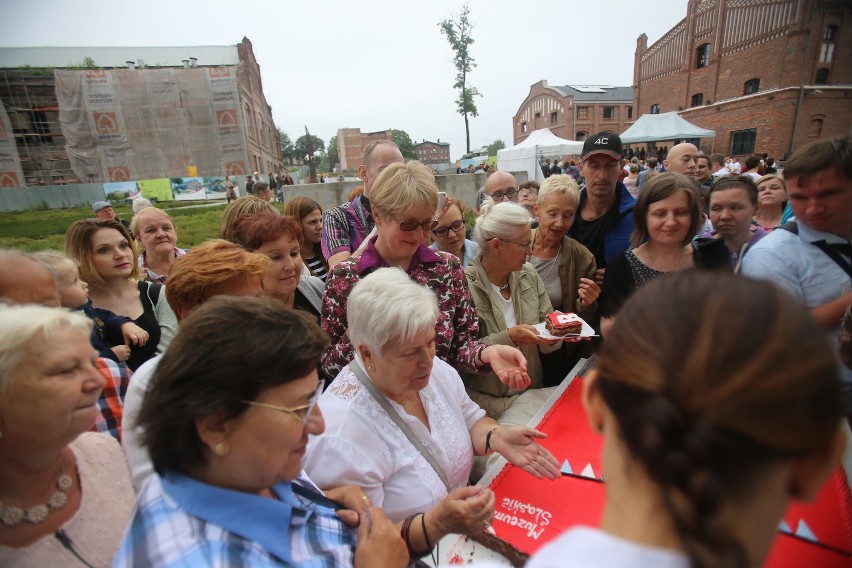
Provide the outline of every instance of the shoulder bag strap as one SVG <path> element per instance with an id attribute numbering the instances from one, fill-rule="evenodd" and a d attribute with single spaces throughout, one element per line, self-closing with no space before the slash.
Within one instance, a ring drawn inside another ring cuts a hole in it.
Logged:
<path id="1" fill-rule="evenodd" d="M 820 240 L 811 243 L 823 252 L 852 278 L 852 264 L 844 258 L 838 250 L 840 247 L 835 248 L 833 245 L 828 243 L 824 240 Z"/>
<path id="2" fill-rule="evenodd" d="M 419 451 L 432 467 L 443 483 L 448 493 L 452 491 L 449 482 L 444 472 L 428 448 L 426 448 L 387 400 L 378 390 L 369 378 L 365 374 L 354 360 L 348 366 L 362 384 L 406 436 L 409 440 Z"/>

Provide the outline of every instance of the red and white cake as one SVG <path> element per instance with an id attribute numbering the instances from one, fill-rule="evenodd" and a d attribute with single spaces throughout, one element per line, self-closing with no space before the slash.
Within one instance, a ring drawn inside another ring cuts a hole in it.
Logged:
<path id="1" fill-rule="evenodd" d="M 583 320 L 574 313 L 564 313 L 559 311 L 555 311 L 547 316 L 545 322 L 547 331 L 552 335 L 559 337 L 569 335 L 577 335 L 581 333 L 583 325 Z"/>

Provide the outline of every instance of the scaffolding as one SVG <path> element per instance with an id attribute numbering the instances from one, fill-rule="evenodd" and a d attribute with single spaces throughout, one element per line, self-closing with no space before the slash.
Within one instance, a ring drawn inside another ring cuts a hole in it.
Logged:
<path id="1" fill-rule="evenodd" d="M 52 69 L 0 69 L 0 100 L 3 104 L 10 120 L 26 185 L 62 185 L 89 181 L 80 179 L 72 170 L 65 148 L 65 140 L 59 120 L 59 111 Z"/>

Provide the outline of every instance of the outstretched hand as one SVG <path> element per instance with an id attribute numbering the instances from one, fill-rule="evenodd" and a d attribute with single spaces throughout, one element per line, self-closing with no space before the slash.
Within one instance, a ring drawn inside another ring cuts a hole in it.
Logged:
<path id="1" fill-rule="evenodd" d="M 490 365 L 500 381 L 513 390 L 524 390 L 532 383 L 527 371 L 527 361 L 523 354 L 516 348 L 504 345 L 489 345 L 481 353 L 482 361 Z"/>
<path id="2" fill-rule="evenodd" d="M 561 475 L 558 461 L 549 451 L 537 443 L 535 439 L 544 439 L 547 435 L 534 429 L 524 426 L 511 425 L 498 427 L 491 436 L 491 447 L 505 458 L 512 464 L 526 471 L 537 478 L 558 479 Z"/>

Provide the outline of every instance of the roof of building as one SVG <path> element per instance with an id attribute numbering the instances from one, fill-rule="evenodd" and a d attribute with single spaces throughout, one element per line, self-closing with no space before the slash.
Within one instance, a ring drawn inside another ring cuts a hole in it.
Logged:
<path id="1" fill-rule="evenodd" d="M 566 96 L 573 96 L 575 101 L 633 101 L 633 91 L 632 87 L 616 87 L 604 85 L 567 85 L 552 87 Z"/>
<path id="2" fill-rule="evenodd" d="M 0 47 L 0 68 L 39 67 L 79 67 L 87 57 L 92 59 L 97 67 L 107 68 L 127 67 L 127 61 L 134 61 L 138 66 L 140 58 L 148 67 L 181 67 L 184 60 L 188 60 L 192 57 L 197 58 L 197 66 L 224 65 L 235 65 L 239 63 L 238 49 L 236 45 L 229 46 L 185 46 L 163 47 Z"/>
<path id="3" fill-rule="evenodd" d="M 414 146 L 415 147 L 426 144 L 431 144 L 441 146 L 449 146 L 450 144 L 446 142 L 434 142 L 426 140 L 423 140 L 423 141 L 419 143 L 415 143 Z"/>

